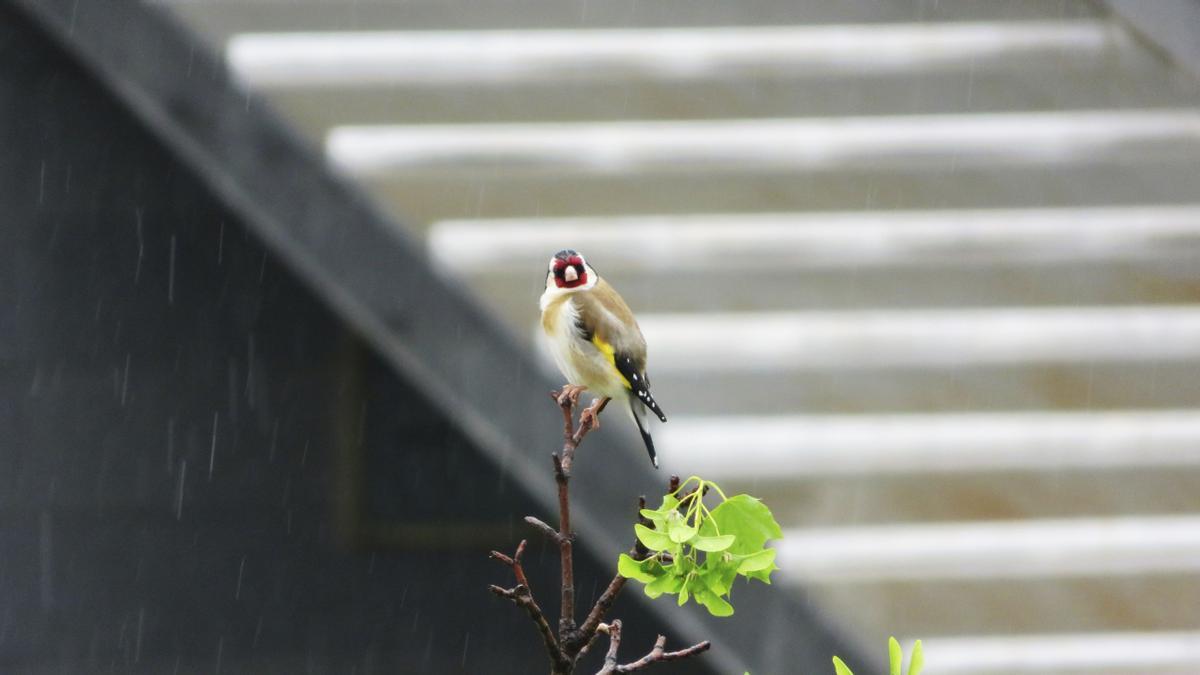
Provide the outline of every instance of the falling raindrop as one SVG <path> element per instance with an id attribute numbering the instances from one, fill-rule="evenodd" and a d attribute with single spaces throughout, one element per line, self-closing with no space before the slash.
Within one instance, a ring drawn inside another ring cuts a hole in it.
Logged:
<path id="1" fill-rule="evenodd" d="M 215 454 L 217 442 L 217 438 L 219 417 L 219 412 L 214 411 L 212 426 L 212 431 L 210 447 L 210 455 L 208 467 L 208 480 L 211 481 L 213 476 L 215 461 Z"/>
<path id="2" fill-rule="evenodd" d="M 123 372 L 120 399 L 120 403 L 121 407 L 125 407 L 127 400 L 128 389 L 131 360 L 131 353 L 127 352 Z"/>
<path id="3" fill-rule="evenodd" d="M 235 591 L 235 600 L 240 600 L 240 596 L 245 568 L 246 556 L 242 556 L 239 565 Z"/>
<path id="4" fill-rule="evenodd" d="M 173 306 L 174 296 L 175 274 L 176 242 L 176 236 L 171 234 L 170 241 L 169 276 L 168 277 L 168 304 Z"/>
<path id="5" fill-rule="evenodd" d="M 144 210 L 140 207 L 135 210 L 135 222 L 138 250 L 137 259 L 135 267 L 134 284 L 138 284 L 140 277 L 144 255 L 143 218 Z"/>
<path id="6" fill-rule="evenodd" d="M 144 630 L 145 612 L 145 607 L 140 607 L 138 613 L 137 628 L 135 640 L 134 659 L 134 663 L 140 663 Z"/>
<path id="7" fill-rule="evenodd" d="M 176 498 L 176 519 L 181 520 L 184 497 L 184 490 L 186 477 L 187 461 L 185 459 L 180 461 L 180 468 L 179 477 L 177 485 Z"/>

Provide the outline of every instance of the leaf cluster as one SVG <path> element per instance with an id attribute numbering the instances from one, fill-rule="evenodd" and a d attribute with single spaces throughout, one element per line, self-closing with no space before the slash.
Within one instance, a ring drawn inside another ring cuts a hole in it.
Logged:
<path id="1" fill-rule="evenodd" d="M 729 616 L 735 611 L 728 600 L 734 582 L 738 576 L 770 583 L 770 574 L 777 569 L 774 549 L 766 547 L 767 540 L 782 538 L 782 531 L 768 508 L 759 499 L 743 494 L 727 497 L 715 483 L 693 476 L 682 483 L 675 491 L 664 496 L 659 509 L 643 509 L 641 514 L 652 526 L 635 525 L 636 537 L 651 553 L 641 561 L 622 553 L 618 562 L 618 571 L 623 576 L 643 582 L 645 592 L 651 599 L 666 594 L 676 594 L 679 606 L 693 599 L 715 616 Z M 703 500 L 710 491 L 720 497 L 720 503 L 710 510 Z"/>
<path id="2" fill-rule="evenodd" d="M 903 655 L 900 643 L 892 636 L 889 640 L 889 675 L 902 675 Z M 907 675 L 920 675 L 924 667 L 924 660 L 921 640 L 917 640 L 914 644 L 910 657 Z M 840 658 L 835 656 L 833 659 L 836 675 L 854 675 Z"/>

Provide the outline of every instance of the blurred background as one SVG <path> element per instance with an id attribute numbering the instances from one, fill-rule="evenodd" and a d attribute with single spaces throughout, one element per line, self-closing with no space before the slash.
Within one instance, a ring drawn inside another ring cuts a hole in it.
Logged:
<path id="1" fill-rule="evenodd" d="M 536 341 L 537 304 L 550 254 L 575 247 L 631 304 L 648 341 L 655 394 L 672 421 L 654 429 L 665 471 L 652 476 L 623 417 L 605 425 L 581 498 L 599 580 L 625 545 L 626 503 L 671 473 L 697 474 L 766 499 L 785 528 L 775 588 L 746 590 L 734 618 L 720 624 L 623 598 L 645 641 L 662 622 L 681 640 L 725 635 L 724 654 L 676 672 L 828 673 L 830 654 L 853 654 L 867 673 L 881 663 L 886 636 L 924 639 L 929 673 L 1200 673 L 1200 40 L 1200 3 L 1064 0 L 560 0 L 168 0 L 115 3 L 111 13 L 59 0 L 13 0 L 4 6 L 5 198 L 8 214 L 6 417 L 2 580 L 11 599 L 0 612 L 0 660 L 16 672 L 540 672 L 542 655 L 522 615 L 483 596 L 486 583 L 508 583 L 475 549 L 515 544 L 520 514 L 546 506 L 555 413 L 539 397 L 559 379 Z"/>

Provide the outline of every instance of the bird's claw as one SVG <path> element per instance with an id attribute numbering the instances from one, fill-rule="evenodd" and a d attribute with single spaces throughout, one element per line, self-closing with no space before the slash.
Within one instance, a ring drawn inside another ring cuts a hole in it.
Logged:
<path id="1" fill-rule="evenodd" d="M 580 425 L 590 425 L 591 429 L 596 430 L 600 428 L 600 414 L 607 404 L 610 399 L 606 397 L 599 397 L 594 400 L 591 405 L 580 412 Z"/>
<path id="2" fill-rule="evenodd" d="M 589 426 L 593 430 L 598 430 L 600 427 L 599 415 L 597 413 L 595 404 L 586 408 L 580 413 L 580 422 L 581 426 Z"/>
<path id="3" fill-rule="evenodd" d="M 588 388 L 582 385 L 578 385 L 566 384 L 558 394 L 557 401 L 561 407 L 574 406 L 578 404 L 580 394 Z"/>

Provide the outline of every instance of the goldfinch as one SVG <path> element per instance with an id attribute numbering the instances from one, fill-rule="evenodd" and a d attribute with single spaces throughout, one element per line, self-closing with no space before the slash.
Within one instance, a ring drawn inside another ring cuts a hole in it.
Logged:
<path id="1" fill-rule="evenodd" d="M 557 366 L 568 382 L 568 389 L 574 397 L 585 388 L 598 396 L 589 410 L 594 417 L 610 399 L 627 403 L 654 466 L 659 466 L 652 438 L 647 430 L 645 409 L 649 408 L 663 423 L 668 420 L 649 391 L 649 382 L 646 376 L 646 343 L 631 310 L 615 289 L 602 279 L 578 252 L 569 249 L 557 252 L 550 260 L 544 292 L 540 299 L 541 323 Z"/>

